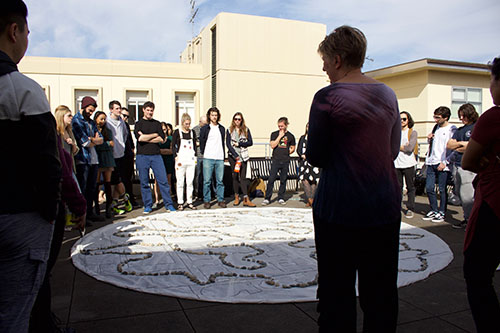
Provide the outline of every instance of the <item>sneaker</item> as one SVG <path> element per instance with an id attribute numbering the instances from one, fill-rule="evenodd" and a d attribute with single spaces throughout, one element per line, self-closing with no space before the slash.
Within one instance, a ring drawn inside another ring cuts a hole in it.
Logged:
<path id="1" fill-rule="evenodd" d="M 406 214 L 405 215 L 406 218 L 410 219 L 414 217 L 414 213 L 410 210 L 407 210 Z"/>
<path id="2" fill-rule="evenodd" d="M 148 214 L 152 212 L 152 208 L 150 207 L 145 207 L 143 212 L 144 214 Z"/>
<path id="3" fill-rule="evenodd" d="M 167 212 L 175 212 L 176 210 L 173 205 L 168 205 L 166 208 Z"/>
<path id="4" fill-rule="evenodd" d="M 467 221 L 465 220 L 463 221 L 461 221 L 452 225 L 452 228 L 459 229 L 465 229 L 467 225 Z"/>
<path id="5" fill-rule="evenodd" d="M 152 209 L 157 209 L 159 205 L 160 204 L 155 202 L 152 206 Z"/>
<path id="6" fill-rule="evenodd" d="M 116 215 L 121 215 L 125 213 L 125 210 L 118 208 L 116 206 L 112 208 L 113 213 Z"/>
<path id="7" fill-rule="evenodd" d="M 435 216 L 435 215 L 439 213 L 432 211 L 430 211 L 421 219 L 426 220 L 432 220 Z"/>
<path id="8" fill-rule="evenodd" d="M 433 217 L 435 218 L 432 218 L 431 222 L 435 223 L 439 223 L 444 222 L 444 218 L 445 218 L 444 214 L 439 212 L 440 213 L 438 213 Z"/>
<path id="9" fill-rule="evenodd" d="M 265 206 L 270 204 L 270 201 L 267 199 L 266 199 L 261 203 L 264 207 Z"/>
<path id="10" fill-rule="evenodd" d="M 286 204 L 286 201 L 283 199 L 279 199 L 278 202 L 279 204 L 284 205 Z"/>

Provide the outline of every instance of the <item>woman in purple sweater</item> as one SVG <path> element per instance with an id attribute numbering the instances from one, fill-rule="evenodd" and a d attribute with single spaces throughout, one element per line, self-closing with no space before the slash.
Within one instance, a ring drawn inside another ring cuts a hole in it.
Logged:
<path id="1" fill-rule="evenodd" d="M 309 134 L 306 153 L 307 160 L 313 165 L 323 169 L 313 205 L 313 213 L 319 277 L 318 297 L 319 325 L 322 332 L 356 332 L 356 278 L 357 274 L 360 305 L 364 315 L 364 331 L 385 332 L 394 332 L 396 328 L 398 308 L 397 285 L 401 197 L 393 161 L 398 154 L 400 146 L 401 126 L 397 100 L 393 91 L 385 85 L 361 73 L 366 51 L 366 38 L 360 30 L 347 26 L 340 26 L 321 42 L 318 51 L 324 62 L 323 70 L 327 73 L 332 84 L 317 92 L 312 103 L 309 121 Z"/>

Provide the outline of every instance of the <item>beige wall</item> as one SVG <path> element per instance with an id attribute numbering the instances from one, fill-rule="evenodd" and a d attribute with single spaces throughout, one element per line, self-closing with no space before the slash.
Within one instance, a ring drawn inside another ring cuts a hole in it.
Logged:
<path id="1" fill-rule="evenodd" d="M 159 120 L 173 123 L 175 119 L 175 92 L 192 92 L 197 94 L 197 107 L 196 114 L 206 107 L 198 101 L 203 100 L 203 83 L 201 75 L 202 65 L 173 64 L 156 62 L 122 61 L 112 60 L 80 59 L 32 57 L 25 57 L 19 65 L 20 71 L 35 80 L 47 91 L 52 112 L 59 104 L 65 104 L 74 110 L 74 89 L 93 90 L 99 90 L 98 109 L 107 111 L 109 101 L 117 100 L 126 105 L 126 91 L 144 91 L 148 93 L 148 98 L 156 104 L 155 118 Z"/>

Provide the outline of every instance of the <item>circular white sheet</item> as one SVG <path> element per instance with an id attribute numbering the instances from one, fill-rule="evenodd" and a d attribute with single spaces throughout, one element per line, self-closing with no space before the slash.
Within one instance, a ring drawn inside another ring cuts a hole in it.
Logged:
<path id="1" fill-rule="evenodd" d="M 167 213 L 141 217 L 105 226 L 88 234 L 77 242 L 72 249 L 72 259 L 76 267 L 99 280 L 133 290 L 190 299 L 235 303 L 273 303 L 311 301 L 316 299 L 316 279 L 317 271 L 315 254 L 311 209 L 275 208 L 255 208 L 251 209 L 226 209 L 191 211 Z M 400 242 L 400 256 L 398 285 L 403 286 L 425 278 L 447 266 L 453 258 L 451 250 L 440 238 L 422 229 L 402 223 Z"/>

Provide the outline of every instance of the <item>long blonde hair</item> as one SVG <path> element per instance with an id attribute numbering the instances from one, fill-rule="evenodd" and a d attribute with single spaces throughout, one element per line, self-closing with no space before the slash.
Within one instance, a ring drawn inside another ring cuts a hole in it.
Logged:
<path id="1" fill-rule="evenodd" d="M 72 132 L 72 130 L 71 125 L 65 125 L 64 121 L 64 117 L 67 113 L 71 113 L 71 111 L 67 106 L 63 105 L 58 105 L 60 106 L 56 107 L 54 115 L 55 115 L 56 122 L 57 126 L 57 132 L 62 136 L 64 136 L 66 132 Z"/>

